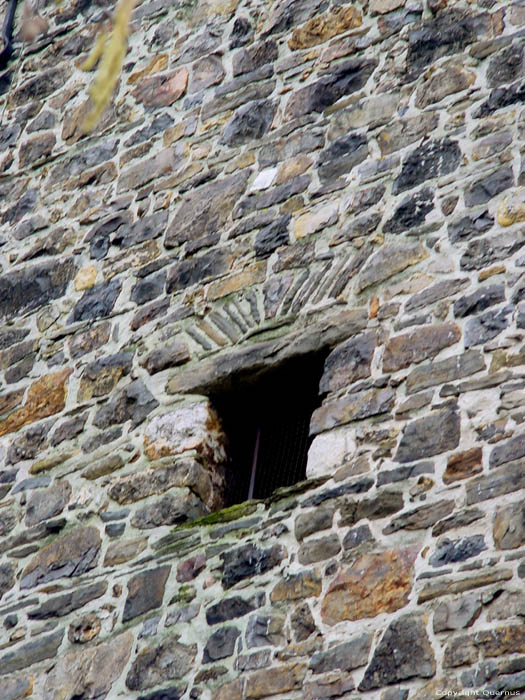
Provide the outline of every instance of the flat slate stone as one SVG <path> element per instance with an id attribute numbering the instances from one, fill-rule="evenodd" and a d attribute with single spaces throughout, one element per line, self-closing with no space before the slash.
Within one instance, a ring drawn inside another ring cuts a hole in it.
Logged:
<path id="1" fill-rule="evenodd" d="M 33 619 L 40 620 L 64 616 L 82 607 L 89 602 L 100 597 L 106 592 L 108 585 L 108 581 L 101 581 L 90 585 L 72 590 L 69 592 L 47 599 L 39 607 L 32 609 L 28 612 L 28 618 Z"/>
<path id="2" fill-rule="evenodd" d="M 427 180 L 449 174 L 458 168 L 461 158 L 461 151 L 457 142 L 448 138 L 430 140 L 417 148 L 408 155 L 403 162 L 401 173 L 394 182 L 393 193 L 397 194 L 414 187 Z"/>
<path id="3" fill-rule="evenodd" d="M 170 566 L 164 566 L 156 569 L 144 571 L 131 577 L 128 582 L 128 597 L 127 597 L 122 618 L 122 622 L 126 622 L 131 619 L 151 610 L 161 606 L 164 594 L 165 587 L 171 568 Z"/>
<path id="4" fill-rule="evenodd" d="M 49 635 L 41 637 L 26 644 L 21 645 L 15 650 L 7 653 L 0 657 L 0 675 L 10 674 L 28 667 L 46 659 L 54 658 L 61 643 L 64 635 L 64 629 L 59 629 Z"/>
<path id="5" fill-rule="evenodd" d="M 460 420 L 457 412 L 450 409 L 433 410 L 430 415 L 408 423 L 404 431 L 395 457 L 396 461 L 403 463 L 415 461 L 436 455 L 458 447 L 460 436 Z"/>
<path id="6" fill-rule="evenodd" d="M 24 569 L 20 585 L 22 589 L 29 588 L 63 577 L 74 577 L 83 574 L 96 566 L 101 544 L 101 538 L 98 529 L 92 526 L 76 528 L 61 538 L 57 539 L 39 551 Z"/>
<path id="7" fill-rule="evenodd" d="M 170 680 L 178 680 L 191 670 L 197 653 L 197 646 L 180 643 L 177 636 L 172 636 L 159 644 L 145 647 L 136 657 L 126 677 L 126 687 L 132 690 L 144 690 Z"/>
<path id="8" fill-rule="evenodd" d="M 425 678 L 432 677 L 436 671 L 436 664 L 433 651 L 425 629 L 425 624 L 422 616 L 414 615 L 405 615 L 390 624 L 375 650 L 374 655 L 359 686 L 359 690 L 363 692 L 416 677 Z"/>

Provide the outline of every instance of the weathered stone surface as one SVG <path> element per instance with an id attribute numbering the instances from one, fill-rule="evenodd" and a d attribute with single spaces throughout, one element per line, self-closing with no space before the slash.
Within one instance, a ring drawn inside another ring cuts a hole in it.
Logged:
<path id="1" fill-rule="evenodd" d="M 2 563 L 0 566 L 0 598 L 15 585 L 16 580 L 15 576 L 16 572 L 16 567 L 11 563 Z"/>
<path id="2" fill-rule="evenodd" d="M 270 595 L 271 602 L 279 602 L 297 600 L 312 596 L 318 596 L 321 592 L 321 580 L 313 571 L 308 571 L 290 576 L 282 580 L 275 586 Z"/>
<path id="3" fill-rule="evenodd" d="M 450 456 L 447 463 L 447 467 L 443 475 L 443 480 L 446 485 L 475 475 L 482 471 L 482 448 L 473 448 L 464 452 L 458 453 Z"/>
<path id="4" fill-rule="evenodd" d="M 121 282 L 115 279 L 109 282 L 96 285 L 85 291 L 82 297 L 76 304 L 71 317 L 71 321 L 75 322 L 89 320 L 95 320 L 109 316 L 121 291 Z"/>
<path id="5" fill-rule="evenodd" d="M 92 640 L 98 636 L 101 630 L 101 619 L 94 613 L 89 613 L 76 620 L 70 625 L 68 632 L 68 638 L 71 643 L 78 644 L 84 644 Z"/>
<path id="6" fill-rule="evenodd" d="M 498 311 L 490 311 L 469 320 L 466 325 L 464 337 L 465 347 L 468 348 L 488 341 L 498 336 L 509 324 L 509 315 L 512 311 L 512 307 L 505 307 Z"/>
<path id="7" fill-rule="evenodd" d="M 223 562 L 222 584 L 225 589 L 229 588 L 241 581 L 256 574 L 262 574 L 276 566 L 284 558 L 285 553 L 281 547 L 276 545 L 269 549 L 261 549 L 252 544 L 248 544 L 239 548 L 231 550 L 220 555 Z"/>
<path id="8" fill-rule="evenodd" d="M 339 34 L 358 27 L 362 24 L 362 16 L 358 9 L 352 6 L 335 8 L 333 12 L 327 12 L 316 16 L 306 22 L 303 26 L 296 28 L 288 42 L 288 46 L 292 51 L 311 47 L 324 42 Z"/>
<path id="9" fill-rule="evenodd" d="M 525 240 L 521 234 L 515 234 L 510 231 L 508 235 L 504 233 L 500 235 L 495 239 L 494 237 L 477 239 L 470 242 L 466 251 L 461 258 L 460 265 L 463 270 L 474 270 L 483 268 L 493 264 L 497 261 L 502 260 L 512 255 L 524 245 Z"/>
<path id="10" fill-rule="evenodd" d="M 350 134 L 334 141 L 328 148 L 321 152 L 318 162 L 319 167 L 318 172 L 322 182 L 328 182 L 347 173 L 357 165 L 365 160 L 368 154 L 368 145 L 366 137 L 362 135 Z"/>
<path id="11" fill-rule="evenodd" d="M 126 562 L 134 558 L 139 554 L 146 549 L 147 541 L 145 538 L 133 538 L 135 539 L 112 542 L 106 551 L 103 566 L 106 567 L 116 566 Z"/>
<path id="12" fill-rule="evenodd" d="M 446 138 L 427 142 L 410 153 L 403 162 L 401 173 L 395 181 L 393 191 L 396 194 L 412 188 L 429 179 L 446 175 L 456 170 L 459 165 L 461 157 L 461 151 L 457 142 L 450 139 Z"/>
<path id="13" fill-rule="evenodd" d="M 525 435 L 518 435 L 510 439 L 500 443 L 492 449 L 489 458 L 489 464 L 491 468 L 496 468 L 506 463 L 525 457 Z"/>
<path id="14" fill-rule="evenodd" d="M 514 178 L 512 169 L 507 168 L 498 170 L 473 183 L 465 192 L 465 203 L 467 207 L 474 207 L 485 203 L 503 191 L 510 188 L 514 185 Z"/>
<path id="15" fill-rule="evenodd" d="M 479 652 L 474 643 L 473 639 L 467 636 L 463 636 L 455 638 L 447 644 L 444 652 L 443 661 L 443 668 L 457 667 L 465 665 L 470 665 L 477 662 L 478 658 Z"/>
<path id="16" fill-rule="evenodd" d="M 51 672 L 47 675 L 44 687 L 43 700 L 54 700 L 58 697 L 82 697 L 89 700 L 107 696 L 116 681 L 124 669 L 130 657 L 133 643 L 133 633 L 129 631 L 123 634 L 113 637 L 110 641 L 79 651 L 60 656 Z"/>
<path id="17" fill-rule="evenodd" d="M 148 529 L 164 525 L 173 525 L 194 520 L 207 514 L 207 511 L 201 500 L 191 492 L 187 487 L 174 489 L 162 498 L 149 504 L 146 506 L 137 510 L 133 516 L 131 522 L 133 526 L 139 529 Z"/>
<path id="18" fill-rule="evenodd" d="M 285 115 L 286 119 L 293 119 L 314 112 L 321 112 L 345 95 L 350 94 L 361 89 L 377 66 L 377 62 L 373 60 L 367 61 L 363 59 L 351 59 L 338 65 L 337 70 L 327 75 L 311 85 L 301 88 L 293 93 L 286 106 Z"/>
<path id="19" fill-rule="evenodd" d="M 295 538 L 300 541 L 312 534 L 329 528 L 332 526 L 333 516 L 334 515 L 333 510 L 322 508 L 317 508 L 316 510 L 308 513 L 300 514 L 295 520 Z"/>
<path id="20" fill-rule="evenodd" d="M 481 288 L 475 292 L 467 296 L 462 297 L 454 303 L 454 314 L 456 318 L 459 318 L 482 311 L 489 307 L 501 302 L 505 301 L 505 290 L 504 285 L 490 285 Z"/>
<path id="21" fill-rule="evenodd" d="M 422 529 L 429 527 L 452 512 L 454 508 L 454 501 L 441 500 L 435 503 L 421 506 L 400 515 L 393 519 L 382 531 L 386 534 L 390 534 L 401 529 L 415 530 Z"/>
<path id="22" fill-rule="evenodd" d="M 60 298 L 65 294 L 68 283 L 75 276 L 76 270 L 72 257 L 65 259 L 42 263 L 3 274 L 0 279 L 0 317 L 9 318 L 25 312 L 33 311 L 48 303 L 52 300 Z"/>
<path id="23" fill-rule="evenodd" d="M 141 380 L 136 380 L 132 382 L 115 397 L 104 406 L 98 410 L 93 420 L 93 424 L 98 428 L 105 429 L 112 425 L 124 423 L 131 419 L 131 424 L 134 428 L 145 420 L 145 419 L 159 404 Z"/>
<path id="24" fill-rule="evenodd" d="M 447 323 L 445 324 L 437 324 L 419 329 L 406 334 L 391 338 L 386 345 L 383 357 L 383 372 L 393 372 L 426 359 L 433 358 L 443 349 L 457 343 L 461 337 L 460 328 L 455 324 Z"/>
<path id="25" fill-rule="evenodd" d="M 209 606 L 206 610 L 206 620 L 209 625 L 213 625 L 242 617 L 249 613 L 254 611 L 258 606 L 259 601 L 256 599 L 247 600 L 238 596 L 225 599 L 213 605 Z"/>
<path id="26" fill-rule="evenodd" d="M 250 173 L 242 171 L 234 175 L 203 186 L 192 191 L 186 196 L 166 234 L 165 241 L 166 247 L 173 248 L 188 240 L 194 240 L 203 236 L 218 233 L 227 222 L 233 207 L 246 187 L 248 177 Z"/>
<path id="27" fill-rule="evenodd" d="M 65 405 L 67 390 L 67 382 L 72 370 L 68 367 L 57 372 L 46 375 L 36 381 L 28 388 L 24 404 L 18 408 L 0 423 L 0 436 L 19 430 L 23 426 L 62 411 Z"/>
<path id="28" fill-rule="evenodd" d="M 108 356 L 87 365 L 82 376 L 77 396 L 77 400 L 81 402 L 87 401 L 93 397 L 100 397 L 111 392 L 119 382 L 120 378 L 130 373 L 132 363 L 133 353 L 119 353 L 117 354 Z"/>
<path id="29" fill-rule="evenodd" d="M 519 188 L 519 189 L 510 193 L 504 197 L 498 206 L 497 213 L 497 221 L 500 226 L 510 226 L 516 223 L 525 221 L 525 188 Z"/>
<path id="30" fill-rule="evenodd" d="M 509 83 L 519 78 L 523 71 L 524 61 L 524 56 L 523 47 L 518 44 L 513 44 L 498 53 L 490 60 L 487 70 L 487 80 L 490 87 L 498 86 L 505 83 Z"/>
<path id="31" fill-rule="evenodd" d="M 145 452 L 151 460 L 169 456 L 176 455 L 188 450 L 194 450 L 212 463 L 216 464 L 225 461 L 226 456 L 224 447 L 226 439 L 216 413 L 210 403 L 207 401 L 186 405 L 172 412 L 155 417 L 147 426 L 144 439 Z"/>
<path id="32" fill-rule="evenodd" d="M 418 548 L 397 549 L 378 554 L 366 554 L 358 558 L 353 565 L 342 572 L 329 587 L 322 604 L 322 618 L 326 624 L 333 625 L 343 620 L 355 620 L 372 617 L 385 612 L 392 612 L 401 608 L 407 604 L 412 585 L 414 573 L 413 565 L 418 553 Z"/>
<path id="33" fill-rule="evenodd" d="M 95 527 L 79 527 L 43 548 L 29 563 L 23 571 L 21 583 L 21 588 L 30 588 L 63 577 L 71 577 L 78 576 L 95 567 L 101 544 L 100 534 Z"/>
<path id="34" fill-rule="evenodd" d="M 340 512 L 341 516 L 340 523 L 343 526 L 356 524 L 364 518 L 371 520 L 381 519 L 402 509 L 404 504 L 403 495 L 399 491 L 389 490 L 386 489 L 379 492 L 377 496 L 367 499 L 359 500 L 352 500 L 341 503 Z"/>
<path id="35" fill-rule="evenodd" d="M 197 653 L 197 645 L 186 645 L 178 641 L 178 637 L 174 635 L 157 645 L 145 647 L 136 657 L 126 678 L 126 686 L 131 690 L 144 690 L 169 680 L 176 680 L 181 678 L 191 669 Z"/>
<path id="36" fill-rule="evenodd" d="M 466 504 L 470 505 L 499 496 L 517 491 L 525 486 L 525 475 L 523 472 L 523 466 L 521 461 L 516 461 L 509 464 L 488 475 L 478 477 L 469 482 L 466 487 Z"/>
<path id="37" fill-rule="evenodd" d="M 258 232 L 256 237 L 254 246 L 257 258 L 267 257 L 282 245 L 287 245 L 289 241 L 289 237 L 288 226 L 291 219 L 291 215 L 287 214 L 278 218 L 273 222 Z"/>
<path id="38" fill-rule="evenodd" d="M 310 609 L 306 602 L 295 609 L 291 616 L 291 625 L 295 640 L 298 642 L 306 641 L 314 632 L 318 631 Z"/>
<path id="39" fill-rule="evenodd" d="M 217 54 L 209 54 L 209 55 L 199 59 L 192 65 L 192 77 L 190 85 L 190 93 L 199 91 L 210 86 L 219 84 L 223 80 L 225 73 L 220 56 Z"/>
<path id="40" fill-rule="evenodd" d="M 151 352 L 141 361 L 141 365 L 145 367 L 149 374 L 152 375 L 163 370 L 183 364 L 191 359 L 191 355 L 188 347 L 184 341 L 176 340 L 162 348 L 156 349 Z"/>
<path id="41" fill-rule="evenodd" d="M 493 525 L 493 536 L 497 549 L 514 549 L 520 547 L 525 541 L 525 506 L 520 502 L 506 506 L 500 507 L 496 512 Z"/>
<path id="42" fill-rule="evenodd" d="M 50 598 L 37 608 L 31 609 L 28 613 L 28 618 L 39 620 L 65 616 L 74 611 L 82 607 L 89 602 L 100 597 L 106 592 L 108 585 L 107 581 L 101 581 L 90 585 L 72 590 L 67 593 Z"/>
<path id="43" fill-rule="evenodd" d="M 16 525 L 18 520 L 16 510 L 6 510 L 4 511 L 0 511 L 0 536 L 4 536 L 8 534 Z"/>
<path id="44" fill-rule="evenodd" d="M 409 33 L 409 46 L 407 60 L 409 69 L 419 73 L 422 69 L 431 64 L 441 57 L 460 52 L 469 44 L 473 42 L 483 31 L 485 27 L 483 21 L 476 22 L 476 17 L 460 9 L 453 8 L 440 12 L 434 18 L 428 19 L 419 27 Z"/>
<path id="45" fill-rule="evenodd" d="M 389 388 L 359 392 L 350 395 L 336 401 L 327 402 L 313 413 L 310 426 L 310 433 L 314 435 L 341 425 L 354 421 L 360 420 L 390 411 L 394 403 L 394 394 L 393 389 Z"/>
<path id="46" fill-rule="evenodd" d="M 363 692 L 394 683 L 416 677 L 428 678 L 433 676 L 436 671 L 436 664 L 433 651 L 426 632 L 423 617 L 416 615 L 405 615 L 390 624 L 375 651 L 372 659 L 359 686 L 359 690 Z"/>
<path id="47" fill-rule="evenodd" d="M 60 514 L 69 501 L 71 496 L 72 490 L 70 482 L 64 480 L 55 485 L 43 490 L 38 490 L 31 494 L 27 506 L 25 523 L 29 527 Z"/>
<path id="48" fill-rule="evenodd" d="M 412 228 L 422 225 L 425 221 L 426 217 L 434 208 L 434 193 L 430 188 L 426 187 L 403 199 L 395 211 L 393 216 L 383 226 L 383 231 L 396 234 L 405 232 Z"/>
<path id="49" fill-rule="evenodd" d="M 249 104 L 239 109 L 228 123 L 219 142 L 232 147 L 237 147 L 246 143 L 262 137 L 270 128 L 276 109 L 275 104 L 268 100 L 260 100 Z"/>
<path id="50" fill-rule="evenodd" d="M 418 603 L 420 604 L 444 595 L 460 593 L 511 579 L 513 575 L 511 569 L 504 569 L 500 570 L 496 570 L 476 576 L 457 580 L 441 579 L 436 583 L 429 584 L 420 591 L 418 598 Z"/>
<path id="51" fill-rule="evenodd" d="M 302 544 L 298 553 L 298 560 L 302 565 L 306 565 L 325 560 L 338 554 L 341 549 L 339 537 L 334 533 L 329 535 L 310 540 Z"/>
<path id="52" fill-rule="evenodd" d="M 257 699 L 281 694 L 296 689 L 301 689 L 307 670 L 307 665 L 298 663 L 284 666 L 279 666 L 269 669 L 262 669 L 254 672 L 247 678 L 244 692 L 247 699 Z"/>
<path id="53" fill-rule="evenodd" d="M 472 350 L 465 353 L 442 360 L 432 362 L 422 366 L 414 368 L 407 377 L 407 394 L 413 393 L 441 384 L 448 383 L 469 376 L 485 369 L 485 362 L 481 353 Z"/>
<path id="54" fill-rule="evenodd" d="M 453 541 L 445 539 L 439 541 L 435 551 L 429 560 L 430 565 L 434 567 L 444 566 L 445 564 L 460 562 L 472 557 L 487 549 L 483 535 L 476 535 Z"/>
<path id="55" fill-rule="evenodd" d="M 131 619 L 161 606 L 164 594 L 165 587 L 171 568 L 170 566 L 164 566 L 156 569 L 144 571 L 132 577 L 128 582 L 128 595 L 125 603 L 122 621 L 126 622 Z"/>
<path id="56" fill-rule="evenodd" d="M 177 574 L 176 578 L 179 583 L 184 583 L 195 579 L 206 566 L 206 556 L 203 554 L 199 554 L 180 563 L 177 567 Z"/>
<path id="57" fill-rule="evenodd" d="M 475 81 L 476 77 L 475 73 L 459 65 L 448 65 L 445 70 L 438 71 L 431 74 L 419 88 L 416 95 L 416 106 L 420 108 L 428 107 L 429 105 L 440 101 L 452 94 L 455 94 L 469 88 Z"/>
<path id="58" fill-rule="evenodd" d="M 370 376 L 370 370 L 372 358 L 377 343 L 376 334 L 372 331 L 351 338 L 331 352 L 325 362 L 324 370 L 320 385 L 320 392 L 336 391 L 358 380 Z"/>
<path id="59" fill-rule="evenodd" d="M 0 680 L 0 693 L 3 700 L 21 700 L 31 695 L 33 688 L 33 678 L 30 676 L 19 676 L 15 678 L 4 678 Z"/>
<path id="60" fill-rule="evenodd" d="M 251 72 L 268 64 L 276 60 L 278 56 L 278 48 L 277 43 L 271 39 L 269 41 L 257 42 L 238 52 L 233 55 L 233 77 Z"/>
<path id="61" fill-rule="evenodd" d="M 285 620 L 284 615 L 274 614 L 269 615 L 257 614 L 250 617 L 246 629 L 246 643 L 249 648 L 269 646 L 281 646 L 284 642 L 285 638 L 283 633 Z"/>
<path id="62" fill-rule="evenodd" d="M 234 627 L 223 627 L 212 634 L 209 638 L 204 649 L 203 656 L 203 663 L 210 663 L 233 655 L 237 639 L 240 635 L 240 631 Z"/>
<path id="63" fill-rule="evenodd" d="M 405 463 L 433 456 L 457 447 L 460 439 L 460 421 L 458 413 L 454 410 L 449 409 L 433 410 L 429 416 L 412 421 L 407 425 L 403 433 L 395 458 L 397 462 Z"/>
<path id="64" fill-rule="evenodd" d="M 396 274 L 417 263 L 428 257 L 428 253 L 422 245 L 418 243 L 393 243 L 386 244 L 370 257 L 359 274 L 356 285 L 356 291 L 360 292 L 373 285 L 384 281 Z"/>
<path id="65" fill-rule="evenodd" d="M 511 626 L 501 627 L 491 630 L 479 631 L 475 636 L 475 643 L 482 651 L 485 657 L 497 657 L 505 654 L 520 653 L 524 653 L 525 647 L 525 630 L 523 625 L 509 625 Z"/>
<path id="66" fill-rule="evenodd" d="M 462 629 L 471 626 L 479 616 L 482 610 L 481 596 L 475 594 L 471 594 L 463 597 L 458 600 L 443 602 L 438 605 L 434 613 L 433 622 L 433 628 L 436 633 L 445 631 Z"/>
<path id="67" fill-rule="evenodd" d="M 372 643 L 372 635 L 365 633 L 341 644 L 331 647 L 328 651 L 314 653 L 308 666 L 314 674 L 326 673 L 332 671 L 338 670 L 347 672 L 366 664 L 368 660 L 370 648 Z"/>
<path id="68" fill-rule="evenodd" d="M 135 100 L 142 103 L 147 107 L 157 108 L 171 105 L 186 92 L 188 80 L 188 70 L 182 67 L 180 70 L 158 76 L 147 77 L 140 81 L 131 93 Z"/>
<path id="69" fill-rule="evenodd" d="M 61 643 L 64 634 L 64 630 L 57 630 L 52 633 L 25 644 L 19 647 L 14 651 L 9 652 L 0 657 L 0 673 L 3 675 L 9 674 L 28 667 L 46 659 L 55 658 L 58 649 Z"/>

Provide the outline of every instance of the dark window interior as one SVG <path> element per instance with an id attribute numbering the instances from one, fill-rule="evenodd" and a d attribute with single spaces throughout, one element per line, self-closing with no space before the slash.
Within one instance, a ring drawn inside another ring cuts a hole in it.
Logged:
<path id="1" fill-rule="evenodd" d="M 250 498 L 267 498 L 277 487 L 293 485 L 305 478 L 307 455 L 310 444 L 309 426 L 312 413 L 320 404 L 319 385 L 327 352 L 311 356 L 296 358 L 276 368 L 250 377 L 232 378 L 231 389 L 223 393 L 215 393 L 210 397 L 220 416 L 229 441 L 228 504 L 238 503 Z"/>

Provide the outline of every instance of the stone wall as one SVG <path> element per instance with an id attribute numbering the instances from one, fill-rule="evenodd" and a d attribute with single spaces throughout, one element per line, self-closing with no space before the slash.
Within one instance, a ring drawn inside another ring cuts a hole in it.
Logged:
<path id="1" fill-rule="evenodd" d="M 135 9 L 130 49 L 114 101 L 94 133 L 82 135 L 90 76 L 78 69 L 108 17 L 103 2 L 38 3 L 36 17 L 19 10 L 17 52 L 1 79 L 0 230 L 0 697 L 4 700 L 157 700 L 330 699 L 427 700 L 462 690 L 476 696 L 525 690 L 525 429 L 525 281 L 525 9 L 521 0 L 192 0 L 143 2 Z M 306 481 L 269 497 L 223 509 L 228 469 L 227 439 L 209 396 L 236 378 L 321 350 L 328 353 L 314 415 Z"/>

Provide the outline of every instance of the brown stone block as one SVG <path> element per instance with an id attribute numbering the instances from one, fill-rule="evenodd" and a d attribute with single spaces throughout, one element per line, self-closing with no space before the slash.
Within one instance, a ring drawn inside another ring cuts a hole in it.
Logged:
<path id="1" fill-rule="evenodd" d="M 19 430 L 23 426 L 57 413 L 64 409 L 67 392 L 67 380 L 72 371 L 72 368 L 65 368 L 57 372 L 44 376 L 29 387 L 24 405 L 16 410 L 6 419 L 0 422 L 0 436 Z"/>
<path id="2" fill-rule="evenodd" d="M 323 43 L 337 35 L 360 26 L 362 23 L 362 16 L 360 11 L 351 5 L 347 7 L 338 7 L 332 12 L 327 12 L 312 18 L 302 26 L 295 29 L 288 43 L 289 48 L 293 51 L 311 47 Z"/>
<path id="3" fill-rule="evenodd" d="M 443 480 L 446 485 L 462 479 L 468 478 L 482 471 L 482 448 L 472 448 L 472 449 L 459 453 L 450 456 L 448 460 L 447 467 L 443 476 Z"/>
<path id="4" fill-rule="evenodd" d="M 405 606 L 412 587 L 414 572 L 414 563 L 419 550 L 415 547 L 404 549 L 392 550 L 381 553 L 366 554 L 358 558 L 351 567 L 344 570 L 330 586 L 322 604 L 322 617 L 327 624 L 332 625 L 344 620 L 355 620 L 374 617 L 383 612 L 391 613 Z"/>
<path id="5" fill-rule="evenodd" d="M 457 324 L 446 323 L 425 327 L 412 332 L 391 338 L 386 346 L 383 358 L 383 371 L 388 373 L 407 367 L 411 364 L 435 357 L 441 350 L 458 342 L 461 337 L 461 332 Z"/>
<path id="6" fill-rule="evenodd" d="M 296 689 L 300 689 L 307 670 L 306 664 L 296 664 L 279 667 L 259 670 L 247 677 L 244 696 L 246 698 L 266 698 L 264 697 L 275 695 Z"/>
<path id="7" fill-rule="evenodd" d="M 132 93 L 133 97 L 138 101 L 149 107 L 156 107 L 169 106 L 183 95 L 186 91 L 188 80 L 188 72 L 186 68 L 182 68 L 176 72 L 160 76 L 155 76 L 146 78 L 139 82 Z"/>
<path id="8" fill-rule="evenodd" d="M 270 596 L 272 603 L 286 601 L 297 600 L 312 596 L 319 596 L 322 589 L 322 582 L 320 578 L 315 575 L 313 571 L 306 571 L 282 580 L 275 586 Z"/>
<path id="9" fill-rule="evenodd" d="M 475 635 L 475 644 L 482 649 L 485 657 L 495 657 L 507 654 L 519 653 L 521 654 L 525 653 L 525 624 L 497 628 L 492 630 L 486 630 L 479 632 Z"/>

